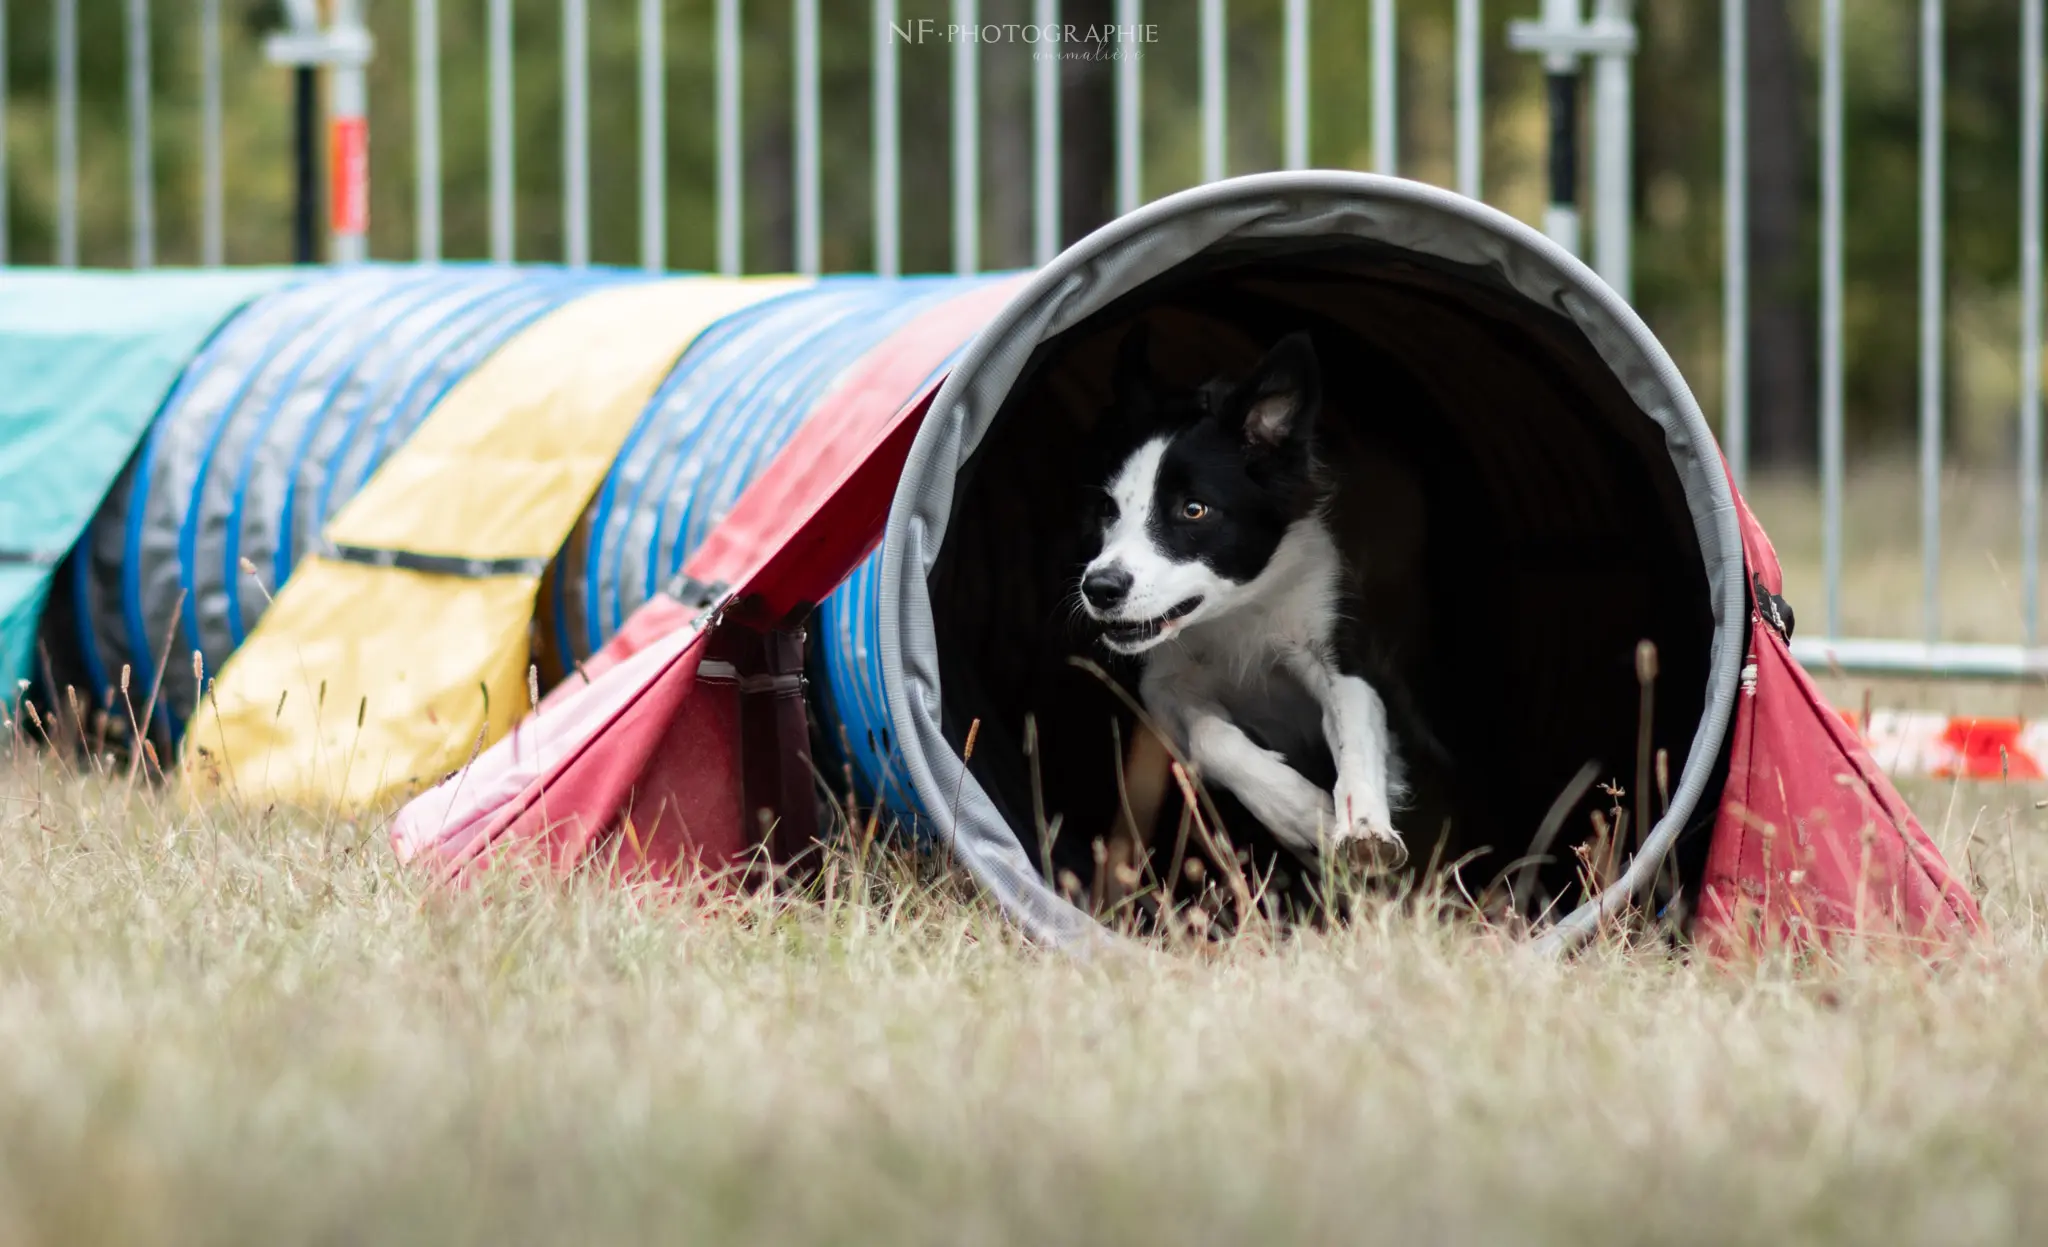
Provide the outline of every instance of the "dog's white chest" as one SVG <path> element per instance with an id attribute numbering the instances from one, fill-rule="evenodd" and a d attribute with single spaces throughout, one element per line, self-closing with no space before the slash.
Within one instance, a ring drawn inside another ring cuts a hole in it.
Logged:
<path id="1" fill-rule="evenodd" d="M 1291 754 L 1316 746 L 1322 735 L 1322 713 L 1320 703 L 1287 666 L 1283 647 L 1273 644 L 1243 643 L 1250 638 L 1231 637 L 1229 645 L 1204 645 L 1204 641 L 1225 639 L 1189 637 L 1182 645 L 1156 655 L 1152 660 L 1160 683 L 1218 707 L 1265 747 Z"/>

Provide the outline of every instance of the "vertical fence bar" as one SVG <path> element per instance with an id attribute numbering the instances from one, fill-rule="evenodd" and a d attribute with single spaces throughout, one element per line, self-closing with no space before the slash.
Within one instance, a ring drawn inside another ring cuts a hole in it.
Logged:
<path id="1" fill-rule="evenodd" d="M 639 0 L 639 53 L 638 96 L 639 125 L 640 253 L 642 268 L 655 274 L 665 269 L 666 220 L 665 215 L 666 162 L 665 113 L 665 56 L 662 0 Z"/>
<path id="2" fill-rule="evenodd" d="M 1284 159 L 1287 169 L 1303 169 L 1309 167 L 1309 0 L 1286 0 L 1283 37 L 1284 45 Z"/>
<path id="3" fill-rule="evenodd" d="M 743 261 L 742 241 L 741 128 L 740 103 L 741 79 L 740 0 L 717 0 L 715 44 L 716 71 L 717 252 L 720 271 L 730 276 L 741 273 Z"/>
<path id="4" fill-rule="evenodd" d="M 819 95 L 819 23 L 818 0 L 795 0 L 793 16 L 795 73 L 794 126 L 796 189 L 794 250 L 798 272 L 815 277 L 821 270 L 820 136 Z"/>
<path id="5" fill-rule="evenodd" d="M 367 77 L 362 57 L 345 59 L 331 66 L 328 76 L 330 112 L 329 133 L 330 167 L 332 171 L 329 219 L 330 257 L 335 264 L 355 264 L 368 258 L 369 189 Z M 367 40 L 362 14 L 365 0 L 333 0 L 331 28 L 335 35 L 354 40 Z"/>
<path id="6" fill-rule="evenodd" d="M 956 273 L 971 274 L 979 268 L 979 122 L 978 47 L 975 36 L 979 25 L 977 0 L 953 0 L 952 21 L 956 29 L 952 38 L 953 236 L 953 260 Z"/>
<path id="7" fill-rule="evenodd" d="M 2041 471 L 2043 215 L 2044 0 L 2022 0 L 2021 215 L 2021 324 L 2019 410 L 2019 472 L 2023 591 L 2024 640 L 2030 648 L 2039 642 L 2039 546 Z"/>
<path id="8" fill-rule="evenodd" d="M 56 199 L 56 264 L 62 267 L 76 267 L 79 248 L 77 209 L 78 84 L 77 77 L 77 0 L 55 0 L 53 50 L 56 103 L 55 131 Z"/>
<path id="9" fill-rule="evenodd" d="M 588 19 L 586 0 L 562 0 L 563 153 L 564 259 L 573 268 L 589 264 L 590 231 L 589 222 L 589 144 Z"/>
<path id="10" fill-rule="evenodd" d="M 899 138 L 895 0 L 874 0 L 871 94 L 873 158 L 874 269 L 880 276 L 895 277 L 900 273 Z"/>
<path id="11" fill-rule="evenodd" d="M 1595 271 L 1625 300 L 1632 298 L 1632 109 L 1631 54 L 1604 51 L 1595 58 L 1593 77 L 1595 116 L 1594 178 L 1596 231 L 1593 250 Z M 1629 22 L 1633 0 L 1598 0 L 1596 14 L 1606 25 L 1619 26 Z"/>
<path id="12" fill-rule="evenodd" d="M 421 263 L 439 263 L 442 249 L 439 45 L 438 0 L 414 0 L 415 166 L 416 252 Z"/>
<path id="13" fill-rule="evenodd" d="M 1374 172 L 1391 175 L 1396 173 L 1398 164 L 1397 72 L 1396 23 L 1394 0 L 1372 0 L 1373 120 L 1373 156 Z"/>
<path id="14" fill-rule="evenodd" d="M 1116 210 L 1119 215 L 1135 210 L 1142 202 L 1142 176 L 1141 47 L 1136 35 L 1143 21 L 1142 0 L 1117 0 L 1115 21 L 1120 31 L 1128 35 L 1128 41 L 1120 39 L 1117 47 L 1116 78 Z"/>
<path id="15" fill-rule="evenodd" d="M 1455 25 L 1456 61 L 1456 152 L 1456 187 L 1460 194 L 1477 200 L 1482 194 L 1483 126 L 1483 88 L 1482 65 L 1483 37 L 1482 0 L 1457 0 Z"/>
<path id="16" fill-rule="evenodd" d="M 488 16 L 489 172 L 491 259 L 506 265 L 515 259 L 513 112 L 513 33 L 511 0 L 489 0 Z"/>
<path id="17" fill-rule="evenodd" d="M 155 218 L 154 210 L 151 111 L 150 21 L 148 0 L 126 0 L 127 99 L 129 108 L 131 231 L 131 264 L 137 269 L 154 266 Z"/>
<path id="18" fill-rule="evenodd" d="M 1722 441 L 1737 486 L 1747 483 L 1748 451 L 1748 213 L 1746 61 L 1746 8 L 1749 0 L 1722 0 L 1723 36 L 1724 344 L 1724 379 Z"/>
<path id="19" fill-rule="evenodd" d="M 203 0 L 201 39 L 202 114 L 201 123 L 202 194 L 201 213 L 201 263 L 207 266 L 220 266 L 225 262 L 224 119 L 220 29 L 220 0 Z"/>
<path id="20" fill-rule="evenodd" d="M 1202 176 L 1203 182 L 1214 182 L 1227 176 L 1226 129 L 1226 101 L 1227 85 L 1224 61 L 1224 0 L 1202 0 L 1200 9 Z"/>
<path id="21" fill-rule="evenodd" d="M 1940 638 L 1939 594 L 1941 557 L 1942 376 L 1943 312 L 1943 209 L 1941 180 L 1943 169 L 1943 41 L 1941 0 L 1922 0 L 1920 8 L 1921 62 L 1920 295 L 1919 322 L 1920 384 L 1919 440 L 1924 640 L 1931 644 Z"/>
<path id="22" fill-rule="evenodd" d="M 1061 183 L 1060 151 L 1061 106 L 1059 80 L 1063 48 L 1057 36 L 1060 26 L 1059 0 L 1034 0 L 1033 24 L 1038 30 L 1033 54 L 1034 150 L 1034 264 L 1043 266 L 1057 254 L 1060 246 L 1060 205 Z"/>
<path id="23" fill-rule="evenodd" d="M 1821 376 L 1820 447 L 1822 486 L 1822 543 L 1826 633 L 1830 636 L 1841 636 L 1841 587 L 1843 552 L 1843 175 L 1843 57 L 1842 0 L 1822 0 L 1821 201 Z"/>

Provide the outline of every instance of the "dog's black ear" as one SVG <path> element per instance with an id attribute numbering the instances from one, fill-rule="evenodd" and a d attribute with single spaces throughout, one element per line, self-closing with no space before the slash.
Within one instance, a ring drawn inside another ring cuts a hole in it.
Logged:
<path id="1" fill-rule="evenodd" d="M 1149 325 L 1139 320 L 1127 330 L 1119 345 L 1113 376 L 1113 397 L 1116 416 L 1126 421 L 1143 420 L 1152 412 L 1156 399 L 1157 380 L 1151 366 Z"/>
<path id="2" fill-rule="evenodd" d="M 1244 437 L 1252 445 L 1273 448 L 1306 439 L 1312 430 L 1320 402 L 1320 372 L 1314 349 L 1307 332 L 1298 332 L 1283 338 L 1269 350 L 1246 380 L 1239 386 L 1233 399 L 1240 410 Z"/>

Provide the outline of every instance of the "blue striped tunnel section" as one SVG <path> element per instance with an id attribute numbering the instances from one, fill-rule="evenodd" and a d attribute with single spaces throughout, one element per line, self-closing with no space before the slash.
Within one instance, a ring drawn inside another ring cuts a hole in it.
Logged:
<path id="1" fill-rule="evenodd" d="M 260 617 L 270 595 L 318 538 L 319 531 L 454 384 L 521 328 L 585 290 L 636 276 L 614 272 L 463 265 L 437 268 L 367 266 L 332 272 L 262 298 L 241 312 L 186 369 L 141 450 L 94 520 L 72 565 L 76 637 L 68 638 L 79 670 L 68 674 L 102 699 L 125 666 L 137 705 L 161 678 L 163 723 L 174 730 L 199 695 L 191 655 L 199 652 L 207 670 L 217 669 Z"/>

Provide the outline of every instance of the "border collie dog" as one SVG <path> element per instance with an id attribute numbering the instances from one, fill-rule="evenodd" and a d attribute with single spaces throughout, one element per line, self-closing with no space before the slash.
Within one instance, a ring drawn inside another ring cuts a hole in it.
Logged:
<path id="1" fill-rule="evenodd" d="M 1330 517 L 1335 490 L 1319 452 L 1320 368 L 1308 334 L 1283 337 L 1242 380 L 1215 379 L 1191 392 L 1166 390 L 1151 374 L 1145 326 L 1139 324 L 1120 343 L 1108 431 L 1116 440 L 1100 507 L 1101 548 L 1079 577 L 1079 601 L 1111 652 L 1138 658 L 1140 700 L 1207 781 L 1227 788 L 1278 839 L 1300 851 L 1341 855 L 1373 870 L 1399 869 L 1408 857 L 1391 812 L 1404 793 L 1401 767 L 1380 693 L 1347 662 L 1338 639 L 1357 604 Z M 1326 792 L 1287 760 L 1321 744 L 1335 761 L 1335 790 Z"/>

